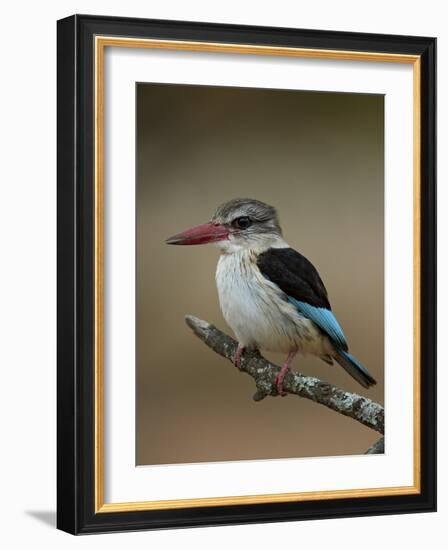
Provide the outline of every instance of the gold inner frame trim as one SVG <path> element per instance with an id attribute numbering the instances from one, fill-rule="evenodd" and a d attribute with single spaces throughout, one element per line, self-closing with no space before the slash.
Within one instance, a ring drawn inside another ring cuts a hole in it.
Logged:
<path id="1" fill-rule="evenodd" d="M 94 322 L 95 332 L 94 359 L 95 379 L 95 423 L 94 428 L 95 446 L 95 490 L 94 503 L 95 513 L 103 513 L 232 505 L 321 500 L 419 494 L 421 489 L 420 362 L 420 317 L 421 313 L 420 296 L 421 246 L 420 242 L 421 202 L 421 139 L 420 135 L 421 103 L 420 93 L 421 79 L 421 56 L 383 53 L 267 46 L 189 41 L 128 38 L 109 36 L 96 36 L 94 45 L 95 65 L 95 258 L 95 289 L 95 318 Z M 413 485 L 409 486 L 269 494 L 133 502 L 105 503 L 104 498 L 104 53 L 106 47 L 145 48 L 168 50 L 294 57 L 322 59 L 399 63 L 413 64 L 413 196 L 414 200 L 413 223 L 414 259 L 413 263 L 414 333 L 414 385 L 413 398 L 414 450 Z"/>

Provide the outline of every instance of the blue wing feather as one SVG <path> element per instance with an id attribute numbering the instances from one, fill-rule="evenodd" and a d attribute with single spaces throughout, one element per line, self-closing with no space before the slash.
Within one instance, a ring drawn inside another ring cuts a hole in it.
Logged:
<path id="1" fill-rule="evenodd" d="M 326 308 L 313 306 L 304 302 L 299 301 L 292 297 L 288 296 L 288 301 L 295 306 L 300 314 L 312 321 L 324 332 L 325 332 L 336 346 L 346 351 L 348 347 L 344 333 L 332 311 Z"/>

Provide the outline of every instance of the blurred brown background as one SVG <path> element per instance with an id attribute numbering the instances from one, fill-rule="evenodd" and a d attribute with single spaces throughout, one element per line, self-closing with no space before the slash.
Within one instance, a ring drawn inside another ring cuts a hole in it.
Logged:
<path id="1" fill-rule="evenodd" d="M 316 358 L 294 360 L 295 369 L 383 402 L 383 114 L 383 96 L 194 86 L 138 84 L 137 89 L 137 353 L 136 464 L 151 464 L 361 454 L 377 439 L 377 434 L 356 422 L 309 401 L 291 396 L 253 402 L 254 382 L 199 341 L 185 324 L 184 315 L 189 313 L 210 321 L 226 332 L 230 331 L 220 313 L 214 278 L 219 251 L 212 246 L 178 247 L 164 245 L 164 239 L 182 230 L 207 221 L 218 204 L 235 197 L 254 197 L 277 207 L 286 240 L 316 265 L 328 290 L 333 309 L 347 337 L 351 352 L 365 365 L 380 383 L 369 391 L 356 384 L 339 366 L 331 367 Z M 285 357 L 269 355 L 279 364 Z"/>

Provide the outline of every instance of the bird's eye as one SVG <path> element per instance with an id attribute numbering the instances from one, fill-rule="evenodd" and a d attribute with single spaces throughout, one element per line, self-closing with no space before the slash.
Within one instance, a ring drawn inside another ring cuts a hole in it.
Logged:
<path id="1" fill-rule="evenodd" d="M 247 229 L 252 223 L 252 222 L 250 218 L 246 216 L 242 216 L 235 219 L 232 224 L 237 228 L 240 229 Z"/>

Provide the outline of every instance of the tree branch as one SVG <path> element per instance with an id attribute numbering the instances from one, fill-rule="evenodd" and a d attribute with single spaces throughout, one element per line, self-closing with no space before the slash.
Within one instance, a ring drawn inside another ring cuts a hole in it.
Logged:
<path id="1" fill-rule="evenodd" d="M 364 454 L 384 454 L 385 450 L 385 446 L 384 437 L 382 437 L 376 441 Z"/>
<path id="2" fill-rule="evenodd" d="M 283 390 L 288 393 L 303 397 L 325 406 L 343 415 L 347 416 L 384 435 L 384 410 L 381 405 L 357 394 L 346 392 L 333 385 L 323 382 L 317 378 L 306 376 L 290 370 L 283 381 Z M 256 351 L 245 350 L 241 360 L 241 371 L 247 373 L 254 379 L 257 390 L 253 397 L 255 401 L 259 401 L 268 396 L 278 396 L 275 381 L 276 376 L 280 371 L 279 367 L 269 362 Z M 187 324 L 200 339 L 214 351 L 232 362 L 237 348 L 237 341 L 222 332 L 213 325 L 207 322 L 187 314 L 185 319 Z"/>

